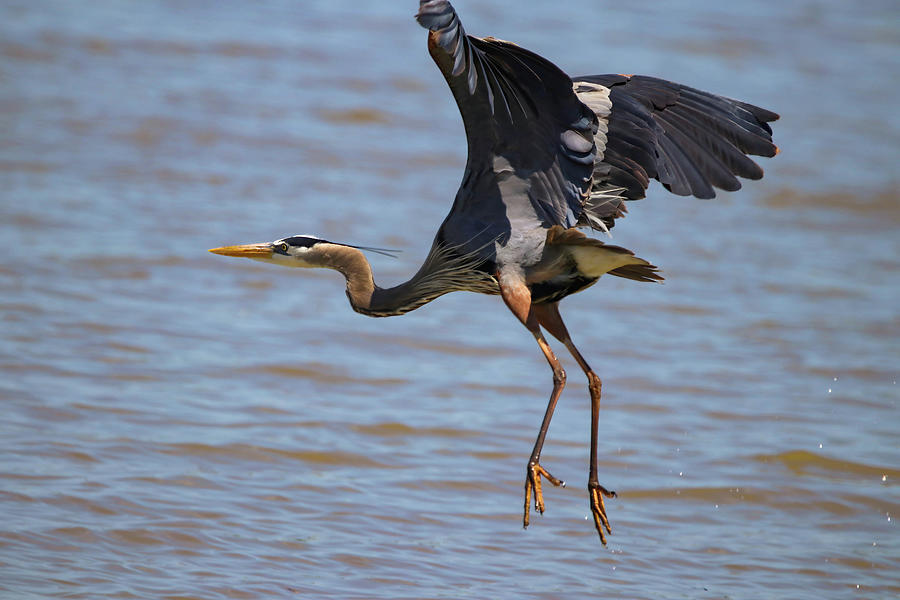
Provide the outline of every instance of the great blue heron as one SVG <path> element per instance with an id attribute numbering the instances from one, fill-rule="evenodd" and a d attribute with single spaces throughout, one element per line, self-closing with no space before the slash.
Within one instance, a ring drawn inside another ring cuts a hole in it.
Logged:
<path id="1" fill-rule="evenodd" d="M 468 161 L 452 209 L 440 227 L 424 264 L 410 280 L 392 288 L 378 287 L 362 250 L 379 250 L 333 242 L 304 234 L 265 243 L 214 248 L 210 252 L 265 261 L 286 266 L 335 269 L 346 278 L 346 291 L 352 308 L 363 315 L 382 317 L 405 314 L 448 292 L 467 291 L 498 295 L 535 338 L 553 373 L 553 388 L 526 470 L 523 525 L 528 526 L 530 503 L 543 514 L 542 477 L 555 485 L 563 484 L 540 464 L 542 445 L 567 376 L 542 333 L 542 328 L 563 343 L 588 378 L 591 403 L 591 433 L 588 487 L 590 507 L 602 543 L 611 531 L 603 499 L 616 495 L 599 484 L 597 470 L 598 420 L 602 383 L 572 341 L 557 307 L 562 298 L 593 285 L 603 273 L 648 282 L 663 280 L 656 267 L 625 249 L 586 236 L 577 228 L 586 227 L 607 232 L 625 212 L 624 200 L 642 199 L 652 178 L 676 195 L 714 198 L 714 188 L 732 191 L 742 187 L 736 176 L 759 180 L 764 171 L 746 155 L 775 156 L 769 124 L 779 115 L 758 107 L 657 78 L 627 75 L 569 76 L 547 60 L 511 42 L 468 36 L 448 0 L 421 0 L 416 18 L 428 31 L 428 50 L 446 79 L 461 112 L 468 143 Z"/>

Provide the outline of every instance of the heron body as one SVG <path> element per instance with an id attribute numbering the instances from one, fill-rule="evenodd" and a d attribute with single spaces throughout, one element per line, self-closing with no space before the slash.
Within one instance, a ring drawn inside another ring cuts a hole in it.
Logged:
<path id="1" fill-rule="evenodd" d="M 582 230 L 608 232 L 626 212 L 625 201 L 641 199 L 653 178 L 675 195 L 713 198 L 716 188 L 732 191 L 742 187 L 737 177 L 760 179 L 764 172 L 748 155 L 773 156 L 777 153 L 768 124 L 779 116 L 759 107 L 653 77 L 610 75 L 570 77 L 549 61 L 508 41 L 468 36 L 448 0 L 421 0 L 416 18 L 428 31 L 427 48 L 444 76 L 460 110 L 468 143 L 468 156 L 462 181 L 449 213 L 438 230 L 425 262 L 410 280 L 388 289 L 377 286 L 364 251 L 387 253 L 391 251 L 332 242 L 310 235 L 291 236 L 272 242 L 215 248 L 212 252 L 298 267 L 335 269 L 345 277 L 347 295 L 354 311 L 377 318 L 404 314 L 454 290 L 500 295 L 507 307 L 533 335 L 553 372 L 553 390 L 526 470 L 524 524 L 528 526 L 530 504 L 543 513 L 542 479 L 561 485 L 539 462 L 543 443 L 566 375 L 542 331 L 561 341 L 587 376 L 591 403 L 591 442 L 588 484 L 590 508 L 602 543 L 610 529 L 603 498 L 616 495 L 599 484 L 597 468 L 601 382 L 572 341 L 557 307 L 562 298 L 590 287 L 606 274 L 641 281 L 662 281 L 657 268 L 628 250 L 588 236 Z"/>

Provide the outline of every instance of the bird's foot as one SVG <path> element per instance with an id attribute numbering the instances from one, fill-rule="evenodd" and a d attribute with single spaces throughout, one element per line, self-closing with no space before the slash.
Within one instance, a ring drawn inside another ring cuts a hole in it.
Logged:
<path id="1" fill-rule="evenodd" d="M 588 487 L 590 498 L 591 510 L 594 520 L 595 527 L 600 536 L 602 544 L 606 546 L 606 540 L 604 530 L 611 535 L 611 528 L 606 513 L 604 501 L 603 497 L 614 498 L 617 496 L 616 492 L 608 490 L 596 482 L 589 482 Z"/>
<path id="2" fill-rule="evenodd" d="M 529 515 L 531 500 L 533 495 L 535 508 L 539 513 L 543 514 L 544 510 L 544 506 L 541 483 L 541 477 L 544 477 L 555 486 L 560 486 L 565 487 L 565 482 L 553 476 L 537 462 L 530 462 L 527 468 L 525 486 L 525 496 L 523 526 L 527 528 L 529 524 Z"/>

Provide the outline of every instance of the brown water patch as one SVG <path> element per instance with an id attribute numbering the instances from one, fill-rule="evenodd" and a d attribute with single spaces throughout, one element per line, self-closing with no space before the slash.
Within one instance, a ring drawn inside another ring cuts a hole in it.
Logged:
<path id="1" fill-rule="evenodd" d="M 322 120 L 335 124 L 352 125 L 387 124 L 392 120 L 389 114 L 383 111 L 366 107 L 341 110 L 327 109 L 320 109 L 315 112 Z"/>
<path id="2" fill-rule="evenodd" d="M 290 421 L 279 419 L 263 423 L 258 420 L 254 419 L 255 420 L 243 422 L 235 422 L 226 424 L 198 423 L 185 423 L 195 426 L 203 426 L 213 428 L 227 428 L 232 429 L 255 428 L 262 426 L 269 428 L 281 428 L 296 429 L 307 428 L 311 429 L 328 428 L 331 424 L 326 422 L 318 421 Z M 285 411 L 277 414 L 295 414 Z"/>
<path id="3" fill-rule="evenodd" d="M 214 130 L 201 130 L 197 131 L 191 132 L 191 136 L 195 144 L 203 146 L 211 146 L 217 143 L 221 137 L 221 133 Z"/>
<path id="4" fill-rule="evenodd" d="M 295 414 L 291 411 L 285 410 L 277 407 L 265 405 L 254 405 L 243 409 L 245 413 L 275 415 L 285 416 Z"/>
<path id="5" fill-rule="evenodd" d="M 242 57 L 247 57 L 263 59 L 271 59 L 282 53 L 279 47 L 240 42 L 231 41 L 214 44 L 211 47 L 212 52 L 222 56 L 235 58 Z"/>
<path id="6" fill-rule="evenodd" d="M 78 462 L 91 463 L 96 463 L 100 461 L 87 453 L 75 451 L 65 451 L 67 452 L 62 452 L 57 455 L 61 458 Z"/>
<path id="7" fill-rule="evenodd" d="M 897 508 L 895 504 L 855 494 L 835 493 L 824 494 L 819 490 L 812 490 L 795 487 L 763 488 L 733 487 L 735 488 L 699 487 L 662 488 L 641 490 L 617 490 L 622 499 L 678 501 L 698 502 L 710 506 L 710 510 L 714 510 L 712 506 L 742 504 L 765 507 L 782 513 L 806 516 L 812 511 L 827 513 L 841 519 L 841 528 L 854 527 L 845 519 L 862 515 L 881 514 L 892 514 Z"/>
<path id="8" fill-rule="evenodd" d="M 84 550 L 84 548 L 100 542 L 99 536 L 92 530 L 88 528 L 80 526 L 69 526 L 56 528 L 48 531 L 46 536 L 40 536 L 40 539 L 27 540 L 33 542 L 42 542 L 46 547 L 51 548 L 56 552 L 67 551 L 79 552 Z M 73 543 L 77 544 L 74 546 L 67 545 Z"/>
<path id="9" fill-rule="evenodd" d="M 178 130 L 179 124 L 175 119 L 160 117 L 149 117 L 140 120 L 134 130 L 129 133 L 121 135 L 116 137 L 123 139 L 137 146 L 152 148 L 158 146 L 164 138 L 169 136 Z"/>
<path id="10" fill-rule="evenodd" d="M 164 267 L 178 266 L 188 264 L 196 265 L 205 263 L 198 259 L 191 261 L 180 255 L 140 255 L 136 256 L 128 255 L 93 255 L 95 256 L 80 257 L 69 262 L 74 267 L 87 267 L 106 272 L 114 273 L 117 269 L 139 265 L 143 268 L 155 267 L 159 266 Z"/>
<path id="11" fill-rule="evenodd" d="M 481 434 L 473 431 L 450 428 L 434 427 L 416 428 L 402 423 L 390 422 L 370 425 L 357 425 L 351 426 L 351 429 L 363 434 L 381 437 L 405 437 L 410 436 L 460 438 L 475 437 Z"/>
<path id="12" fill-rule="evenodd" d="M 150 278 L 150 271 L 141 265 L 144 261 L 121 257 L 111 257 L 95 256 L 76 260 L 73 265 L 79 268 L 89 269 L 97 272 L 90 274 L 100 276 L 107 279 L 136 280 L 146 280 Z"/>
<path id="13" fill-rule="evenodd" d="M 850 368 L 843 366 L 839 366 L 826 368 L 814 366 L 810 366 L 798 365 L 797 368 L 809 373 L 824 376 L 831 382 L 835 376 L 839 380 L 846 377 L 859 379 L 872 382 L 893 382 L 896 378 L 896 372 L 889 372 L 865 367 L 855 368 Z"/>
<path id="14" fill-rule="evenodd" d="M 223 490 L 224 488 L 213 481 L 197 476 L 183 476 L 181 477 L 164 478 L 152 477 L 140 477 L 128 478 L 132 481 L 170 487 L 207 489 L 214 490 Z"/>
<path id="15" fill-rule="evenodd" d="M 117 381 L 132 382 L 147 382 L 158 381 L 161 379 L 156 376 L 143 373 L 114 373 L 104 375 L 104 377 Z"/>
<path id="16" fill-rule="evenodd" d="M 460 161 L 460 156 L 456 154 L 447 152 L 433 152 L 429 153 L 421 153 L 410 156 L 402 162 L 407 165 L 420 167 L 451 166 L 457 167 Z"/>
<path id="17" fill-rule="evenodd" d="M 668 406 L 636 402 L 628 400 L 623 402 L 620 404 L 614 404 L 616 410 L 639 413 L 671 413 L 674 409 Z"/>
<path id="18" fill-rule="evenodd" d="M 17 303 L 13 302 L 11 303 L 0 303 L 0 311 L 7 312 L 16 312 L 25 313 L 31 315 L 36 315 L 43 314 L 45 311 L 39 307 L 33 304 Z M 9 315 L 4 315 L 5 317 Z"/>
<path id="19" fill-rule="evenodd" d="M 0 479 L 8 479 L 24 481 L 47 482 L 53 482 L 64 478 L 63 476 L 49 475 L 37 475 L 9 472 L 0 472 Z M 12 493 L 0 490 L 0 494 Z"/>
<path id="20" fill-rule="evenodd" d="M 840 556 L 828 556 L 828 563 L 843 565 L 862 571 L 871 570 L 895 570 L 898 566 L 889 562 L 883 562 L 870 559 L 850 557 Z"/>
<path id="21" fill-rule="evenodd" d="M 775 462 L 780 463 L 797 475 L 829 475 L 833 476 L 837 474 L 852 475 L 868 479 L 880 479 L 885 476 L 895 481 L 900 480 L 900 470 L 891 468 L 874 466 L 824 456 L 805 450 L 795 450 L 772 455 L 757 455 L 753 457 L 757 461 L 765 463 Z"/>
<path id="22" fill-rule="evenodd" d="M 885 219 L 891 222 L 900 222 L 900 185 L 892 185 L 882 190 L 863 191 L 852 189 L 847 189 L 824 192 L 810 192 L 787 188 L 783 188 L 766 197 L 762 202 L 768 207 L 776 209 L 801 208 L 815 210 L 827 209 L 848 211 L 856 214 Z"/>
<path id="23" fill-rule="evenodd" d="M 108 349 L 119 352 L 123 352 L 137 354 L 147 354 L 151 352 L 149 349 L 143 347 L 132 345 L 116 342 L 108 342 L 104 344 Z"/>
<path id="24" fill-rule="evenodd" d="M 175 509 L 170 512 L 172 514 L 191 521 L 204 520 L 218 520 L 223 519 L 229 516 L 227 513 L 204 510 L 188 509 Z M 196 522 L 191 525 L 196 527 Z"/>
<path id="25" fill-rule="evenodd" d="M 336 83 L 341 86 L 359 93 L 364 94 L 371 92 L 376 88 L 377 82 L 375 80 L 349 76 L 350 77 L 343 77 L 338 81 Z"/>
<path id="26" fill-rule="evenodd" d="M 695 305 L 677 304 L 659 304 L 652 307 L 646 307 L 645 309 L 648 313 L 659 312 L 666 312 L 674 314 L 678 314 L 694 316 L 706 316 L 720 314 L 721 311 Z"/>
<path id="27" fill-rule="evenodd" d="M 765 502 L 766 498 L 773 496 L 775 492 L 756 490 L 744 487 L 725 488 L 713 487 L 681 487 L 679 488 L 660 488 L 640 490 L 616 490 L 622 498 L 641 500 L 649 499 L 654 500 L 688 500 L 719 504 L 730 504 L 742 502 L 748 502 L 756 504 L 772 504 Z"/>
<path id="28" fill-rule="evenodd" d="M 394 484 L 398 487 L 409 489 L 422 490 L 448 490 L 471 491 L 487 491 L 500 493 L 506 491 L 509 487 L 495 484 L 481 479 L 473 479 L 471 480 L 429 480 L 407 481 Z"/>
<path id="29" fill-rule="evenodd" d="M 522 453 L 513 453 L 494 451 L 470 451 L 465 454 L 481 460 L 494 461 L 499 461 L 521 459 L 523 455 Z"/>
<path id="30" fill-rule="evenodd" d="M 746 38 L 732 35 L 726 38 L 719 38 L 702 40 L 698 38 L 684 38 L 666 41 L 664 45 L 669 47 L 673 51 L 677 53 L 689 53 L 704 56 L 720 56 L 734 58 L 739 58 L 749 56 L 756 56 L 767 53 L 768 47 L 753 38 Z"/>
<path id="31" fill-rule="evenodd" d="M 4 160 L 0 162 L 0 172 L 17 172 L 40 173 L 47 173 L 57 169 L 59 165 L 38 161 L 16 161 Z"/>
<path id="32" fill-rule="evenodd" d="M 116 179 L 146 181 L 147 180 L 186 184 L 203 183 L 215 186 L 225 185 L 230 179 L 225 175 L 220 173 L 202 173 L 186 171 L 170 168 L 163 168 L 151 170 L 140 169 L 128 166 L 118 165 L 108 170 L 108 177 Z"/>
<path id="33" fill-rule="evenodd" d="M 212 445 L 193 443 L 182 443 L 180 444 L 169 444 L 161 449 L 161 453 L 179 456 L 194 456 L 215 459 L 220 462 L 229 463 L 235 460 L 245 460 L 259 462 L 275 462 L 283 459 L 292 460 L 320 465 L 342 465 L 358 467 L 367 467 L 390 468 L 391 466 L 374 460 L 367 456 L 355 453 L 336 451 L 323 452 L 319 451 L 286 450 L 276 448 L 237 443 L 216 446 Z"/>
<path id="34" fill-rule="evenodd" d="M 95 37 L 89 37 L 82 40 L 81 43 L 82 47 L 89 53 L 97 55 L 110 55 L 114 54 L 114 49 L 109 40 Z"/>
<path id="35" fill-rule="evenodd" d="M 98 404 L 90 404 L 83 402 L 75 402 L 70 405 L 75 409 L 103 413 L 107 413 L 113 415 L 137 415 L 141 414 L 141 411 L 124 408 L 120 406 L 111 404 L 106 406 L 101 406 Z"/>
<path id="36" fill-rule="evenodd" d="M 281 377 L 307 379 L 328 384 L 340 385 L 347 384 L 359 384 L 369 386 L 395 387 L 409 382 L 405 379 L 395 378 L 374 378 L 358 377 L 339 372 L 329 365 L 310 363 L 303 367 L 273 364 L 267 365 L 259 365 L 237 370 L 236 373 L 273 375 Z"/>
<path id="37" fill-rule="evenodd" d="M 72 328 L 81 329 L 89 332 L 103 334 L 111 334 L 120 330 L 119 328 L 105 323 L 88 321 L 79 321 L 64 324 L 66 328 Z"/>
<path id="38" fill-rule="evenodd" d="M 17 374 L 26 371 L 32 373 L 39 373 L 54 377 L 81 377 L 82 373 L 59 368 L 48 364 L 40 363 L 8 363 L 4 364 L 0 364 L 0 371 L 3 371 Z"/>
<path id="39" fill-rule="evenodd" d="M 388 84 L 398 90 L 406 92 L 420 92 L 428 89 L 428 86 L 424 84 L 422 80 L 418 78 L 408 77 L 396 76 L 388 79 Z"/>
<path id="40" fill-rule="evenodd" d="M 864 495 L 857 493 L 853 493 L 852 488 L 848 488 L 849 491 L 842 491 L 836 496 L 843 501 L 856 506 L 867 509 L 870 513 L 874 513 L 888 516 L 900 514 L 900 505 L 895 501 L 873 495 Z M 894 493 L 892 492 L 884 494 L 887 496 Z M 896 480 L 892 485 L 896 485 Z M 888 487 L 888 484 L 883 487 Z"/>
<path id="41" fill-rule="evenodd" d="M 274 282 L 270 280 L 256 279 L 248 279 L 241 282 L 240 283 L 241 286 L 248 289 L 259 290 L 264 290 L 272 288 L 274 286 Z"/>
<path id="42" fill-rule="evenodd" d="M 477 382 L 464 382 L 454 385 L 455 390 L 471 390 L 481 392 L 490 392 L 508 395 L 525 396 L 531 396 L 537 392 L 537 390 L 525 386 L 511 385 L 503 386 Z"/>
<path id="43" fill-rule="evenodd" d="M 619 388 L 640 391 L 659 393 L 667 395 L 676 394 L 690 396 L 721 396 L 720 390 L 691 385 L 680 384 L 674 384 L 670 385 L 656 382 L 647 378 L 629 377 L 617 379 L 617 384 Z M 623 407 L 628 406 L 623 404 Z"/>
<path id="44" fill-rule="evenodd" d="M 861 291 L 851 288 L 845 287 L 827 286 L 813 287 L 805 286 L 787 285 L 779 283 L 767 283 L 761 286 L 765 292 L 773 294 L 786 295 L 792 295 L 799 294 L 811 299 L 843 298 L 847 299 L 860 298 L 865 297 Z"/>
<path id="45" fill-rule="evenodd" d="M 96 514 L 105 515 L 112 515 L 117 514 L 117 511 L 109 508 L 99 503 L 87 500 L 78 496 L 68 495 L 58 495 L 58 496 L 42 499 L 45 503 L 56 506 L 65 507 L 69 509 L 75 508 L 88 511 Z"/>
<path id="46" fill-rule="evenodd" d="M 255 496 L 255 498 L 263 502 L 270 503 L 268 502 L 294 503 L 295 499 L 291 497 L 286 496 L 279 494 L 264 494 Z"/>
<path id="47" fill-rule="evenodd" d="M 807 417 L 802 415 L 770 414 L 740 414 L 717 410 L 715 411 L 705 411 L 703 414 L 712 419 L 728 421 L 770 422 L 779 421 L 802 422 L 807 421 Z"/>
<path id="48" fill-rule="evenodd" d="M 43 420 L 55 422 L 70 422 L 82 419 L 83 415 L 76 411 L 69 410 L 45 405 L 31 405 L 27 407 L 28 413 L 39 422 Z"/>
<path id="49" fill-rule="evenodd" d="M 55 58 L 53 54 L 45 50 L 39 50 L 13 42 L 0 42 L 0 54 L 9 58 L 16 60 L 40 62 L 47 62 L 51 61 Z"/>
<path id="50" fill-rule="evenodd" d="M 708 506 L 708 510 L 701 513 L 713 516 L 718 506 L 735 505 L 740 504 L 800 516 L 807 516 L 812 512 L 826 513 L 841 519 L 841 528 L 853 527 L 846 519 L 866 515 L 891 513 L 891 503 L 875 502 L 875 507 L 870 506 L 871 502 L 859 503 L 857 495 L 829 494 L 797 487 L 761 488 L 736 487 L 732 488 L 704 487 L 675 487 L 640 490 L 616 490 L 623 499 L 690 502 L 696 502 Z"/>
<path id="51" fill-rule="evenodd" d="M 114 529 L 108 531 L 107 535 L 117 541 L 128 544 L 144 546 L 153 545 L 160 545 L 165 543 L 156 530 L 151 531 L 146 529 Z"/>

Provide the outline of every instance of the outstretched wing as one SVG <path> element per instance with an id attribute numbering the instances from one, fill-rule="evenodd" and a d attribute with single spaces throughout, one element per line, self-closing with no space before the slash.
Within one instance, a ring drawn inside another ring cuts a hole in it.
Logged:
<path id="1" fill-rule="evenodd" d="M 573 78 L 577 94 L 598 116 L 600 130 L 596 138 L 598 150 L 590 199 L 580 224 L 597 226 L 597 220 L 610 228 L 624 210 L 623 200 L 643 199 L 651 178 L 659 180 L 665 188 L 677 195 L 714 198 L 716 188 L 734 192 L 742 186 L 737 177 L 760 179 L 764 171 L 746 155 L 773 156 L 779 151 L 772 141 L 772 131 L 768 123 L 778 119 L 777 114 L 759 107 L 653 77 L 620 75 L 599 75 Z"/>
<path id="2" fill-rule="evenodd" d="M 447 80 L 462 116 L 468 141 L 468 158 L 463 180 L 452 209 L 439 234 L 444 242 L 465 245 L 471 250 L 496 238 L 504 243 L 516 228 L 575 226 L 589 191 L 595 160 L 594 134 L 598 118 L 575 96 L 571 79 L 551 62 L 514 44 L 490 38 L 483 39 L 467 36 L 452 6 L 445 0 L 422 0 L 417 21 L 429 30 L 428 43 L 429 52 Z"/>

